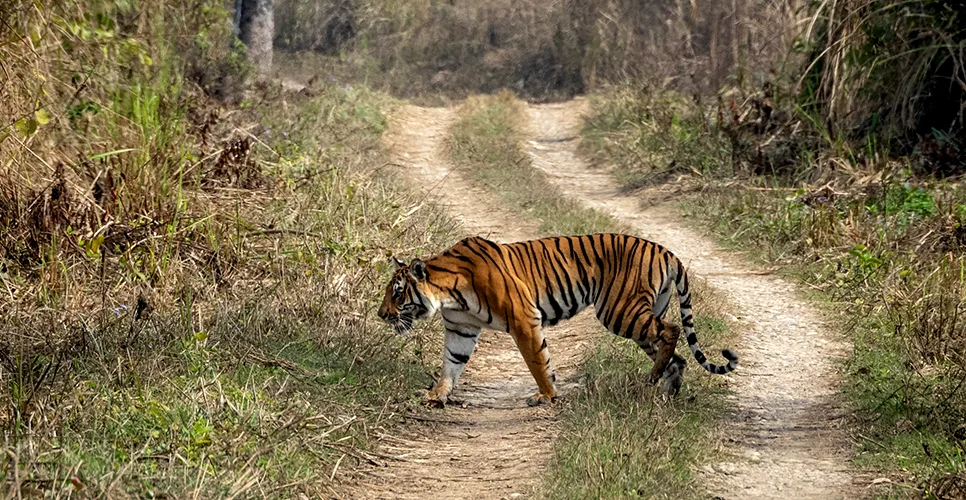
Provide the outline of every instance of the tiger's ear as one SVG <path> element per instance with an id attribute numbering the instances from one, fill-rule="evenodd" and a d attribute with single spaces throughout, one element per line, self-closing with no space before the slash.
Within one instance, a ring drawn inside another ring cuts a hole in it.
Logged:
<path id="1" fill-rule="evenodd" d="M 394 266 L 394 270 L 404 266 L 405 262 L 394 256 L 390 256 L 390 260 Z"/>
<path id="2" fill-rule="evenodd" d="M 428 278 L 428 274 L 426 266 L 424 262 L 417 258 L 415 258 L 410 264 L 410 272 L 414 278 L 415 278 L 419 281 L 426 281 Z"/>

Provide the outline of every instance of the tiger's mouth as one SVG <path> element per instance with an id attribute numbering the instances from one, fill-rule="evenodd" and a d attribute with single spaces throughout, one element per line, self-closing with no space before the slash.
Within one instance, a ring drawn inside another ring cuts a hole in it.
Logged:
<path id="1" fill-rule="evenodd" d="M 382 319 L 391 326 L 397 334 L 405 336 L 409 334 L 412 331 L 414 319 L 411 314 L 400 313 L 402 314 L 397 314 L 382 316 Z"/>

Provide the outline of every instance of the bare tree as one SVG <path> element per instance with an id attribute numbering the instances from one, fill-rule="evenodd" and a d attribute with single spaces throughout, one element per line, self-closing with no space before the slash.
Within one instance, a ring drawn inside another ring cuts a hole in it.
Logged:
<path id="1" fill-rule="evenodd" d="M 239 13 L 238 20 L 241 41 L 246 45 L 248 58 L 256 67 L 260 75 L 266 75 L 271 71 L 273 54 L 274 20 L 274 0 L 238 0 L 236 4 Z"/>

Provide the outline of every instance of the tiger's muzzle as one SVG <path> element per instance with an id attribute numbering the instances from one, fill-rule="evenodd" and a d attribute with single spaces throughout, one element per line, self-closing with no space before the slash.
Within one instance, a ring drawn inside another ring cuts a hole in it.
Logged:
<path id="1" fill-rule="evenodd" d="M 403 313 L 385 313 L 381 311 L 377 314 L 382 320 L 391 325 L 396 333 L 402 335 L 406 335 L 410 333 L 412 329 L 414 319 L 411 315 Z"/>

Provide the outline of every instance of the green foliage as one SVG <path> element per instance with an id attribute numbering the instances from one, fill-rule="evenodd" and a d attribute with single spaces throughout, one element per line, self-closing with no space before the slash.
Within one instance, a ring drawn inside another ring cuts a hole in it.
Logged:
<path id="1" fill-rule="evenodd" d="M 913 187 L 910 182 L 888 184 L 882 198 L 872 200 L 866 207 L 871 214 L 899 215 L 899 221 L 907 223 L 916 217 L 923 218 L 931 216 L 936 212 L 936 203 L 932 196 L 922 187 Z"/>
<path id="2" fill-rule="evenodd" d="M 874 136 L 895 151 L 915 153 L 920 161 L 916 169 L 923 173 L 945 175 L 961 173 L 966 164 L 962 153 L 964 136 L 962 103 L 966 100 L 966 91 L 959 85 L 950 85 L 949 81 L 962 81 L 964 77 L 963 50 L 966 45 L 966 16 L 949 2 L 926 0 L 900 2 L 889 0 L 853 0 L 834 4 L 816 3 L 811 4 L 812 26 L 798 48 L 808 56 L 800 80 L 803 84 L 800 101 L 807 110 L 816 114 L 835 134 L 857 139 Z"/>
<path id="3" fill-rule="evenodd" d="M 650 86 L 630 84 L 614 88 L 610 92 L 596 96 L 593 115 L 588 119 L 582 134 L 585 140 L 581 146 L 588 154 L 602 159 L 615 166 L 615 176 L 620 184 L 631 189 L 660 181 L 685 172 L 696 172 L 702 175 L 725 176 L 733 174 L 732 148 L 721 129 L 709 126 L 710 118 L 701 110 L 674 92 L 656 89 Z"/>
<path id="4" fill-rule="evenodd" d="M 858 410 L 857 428 L 862 429 L 858 464 L 911 472 L 925 489 L 946 473 L 964 473 L 962 423 L 966 417 L 966 393 L 962 384 L 966 373 L 966 345 L 963 341 L 962 303 L 966 293 L 964 239 L 958 221 L 962 195 L 948 185 L 920 186 L 907 179 L 890 181 L 847 194 L 801 192 L 788 198 L 769 190 L 715 191 L 691 202 L 693 214 L 713 224 L 716 230 L 735 243 L 761 249 L 766 259 L 788 264 L 837 308 L 848 312 L 842 319 L 854 346 L 848 365 L 848 384 L 843 390 Z"/>

